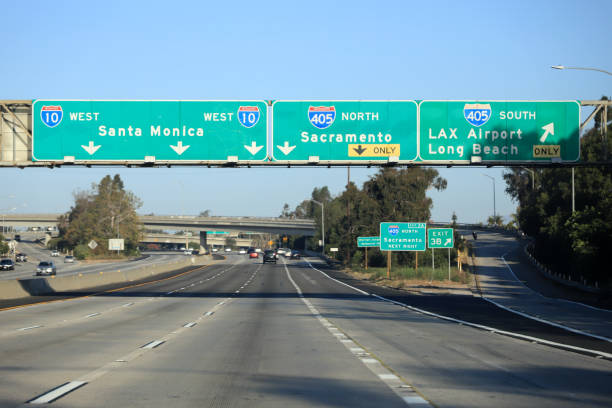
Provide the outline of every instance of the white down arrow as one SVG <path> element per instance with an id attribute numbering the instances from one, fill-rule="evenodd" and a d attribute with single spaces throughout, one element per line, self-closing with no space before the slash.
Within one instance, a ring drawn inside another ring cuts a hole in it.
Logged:
<path id="1" fill-rule="evenodd" d="M 287 141 L 285 141 L 283 146 L 277 145 L 277 148 L 281 150 L 285 155 L 287 155 L 297 146 L 289 146 L 289 142 Z"/>
<path id="2" fill-rule="evenodd" d="M 100 145 L 94 146 L 94 142 L 90 140 L 89 145 L 85 146 L 86 145 L 81 145 L 81 147 L 91 155 L 92 155 L 102 146 Z"/>
<path id="3" fill-rule="evenodd" d="M 243 146 L 253 155 L 255 155 L 260 150 L 263 148 L 263 145 L 259 146 L 256 146 L 256 142 L 254 141 L 253 141 L 250 146 L 246 145 Z"/>
<path id="4" fill-rule="evenodd" d="M 186 151 L 190 146 L 190 145 L 183 146 L 182 141 L 177 142 L 177 146 L 171 145 L 169 146 L 179 155 L 180 155 Z"/>

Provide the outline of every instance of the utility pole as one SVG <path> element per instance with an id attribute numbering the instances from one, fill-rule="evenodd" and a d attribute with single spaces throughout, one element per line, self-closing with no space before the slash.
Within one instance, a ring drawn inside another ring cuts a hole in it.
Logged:
<path id="1" fill-rule="evenodd" d="M 347 259 L 347 263 L 350 268 L 351 262 L 351 252 L 352 238 L 351 229 L 350 206 L 350 194 L 349 190 L 350 180 L 350 166 L 347 166 L 347 184 L 346 188 L 347 196 L 347 212 L 348 232 Z"/>

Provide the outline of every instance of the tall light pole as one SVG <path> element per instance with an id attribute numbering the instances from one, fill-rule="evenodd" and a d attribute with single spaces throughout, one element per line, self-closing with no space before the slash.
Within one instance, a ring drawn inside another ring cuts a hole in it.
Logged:
<path id="1" fill-rule="evenodd" d="M 486 177 L 490 178 L 493 182 L 493 211 L 494 209 L 493 216 L 493 220 L 495 224 L 497 222 L 496 215 L 496 207 L 495 188 L 495 178 L 491 176 L 484 174 L 482 174 Z"/>
<path id="2" fill-rule="evenodd" d="M 321 206 L 321 210 L 322 212 L 321 216 L 322 232 L 322 253 L 325 254 L 325 235 L 324 216 L 324 203 L 318 201 L 313 199 L 309 200 Z"/>
<path id="3" fill-rule="evenodd" d="M 612 72 L 607 71 L 602 69 L 589 67 L 568 67 L 561 65 L 557 65 L 555 66 L 551 66 L 551 68 L 559 70 L 569 69 L 576 70 L 585 70 L 596 71 L 604 73 L 612 76 Z"/>
<path id="4" fill-rule="evenodd" d="M 3 213 L 2 214 L 2 234 L 6 233 L 5 232 L 5 217 L 6 213 L 4 212 L 9 212 L 13 211 L 17 209 L 17 207 L 11 207 L 13 208 L 8 208 L 2 209 Z"/>
<path id="5" fill-rule="evenodd" d="M 584 70 L 595 71 L 603 73 L 612 76 L 612 72 L 607 71 L 602 69 L 591 67 L 568 67 L 561 65 L 557 65 L 555 66 L 551 66 L 551 68 L 559 70 L 569 69 L 576 70 Z M 603 118 L 602 122 L 603 124 L 602 128 L 604 144 L 604 157 L 607 161 L 606 139 L 607 127 L 607 105 L 602 112 L 602 116 Z M 575 169 L 576 168 L 572 167 L 572 213 L 576 212 L 575 211 L 575 184 L 574 180 L 575 176 Z"/>
<path id="6" fill-rule="evenodd" d="M 532 190 L 534 190 L 534 182 L 535 174 L 534 170 L 529 169 L 521 166 L 521 168 L 527 171 L 531 174 L 532 182 Z"/>

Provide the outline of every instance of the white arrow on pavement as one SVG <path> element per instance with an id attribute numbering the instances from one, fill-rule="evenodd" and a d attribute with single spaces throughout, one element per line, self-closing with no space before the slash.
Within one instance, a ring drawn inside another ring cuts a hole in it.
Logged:
<path id="1" fill-rule="evenodd" d="M 554 135 L 554 123 L 550 123 L 542 127 L 545 131 L 543 135 L 540 138 L 540 142 L 543 143 L 544 143 L 549 133 L 552 135 Z"/>
<path id="2" fill-rule="evenodd" d="M 180 155 L 186 151 L 190 146 L 190 145 L 183 146 L 182 141 L 177 142 L 177 146 L 171 145 L 169 146 L 179 155 Z"/>
<path id="3" fill-rule="evenodd" d="M 283 146 L 277 145 L 278 148 L 286 155 L 287 155 L 297 146 L 289 146 L 289 142 L 287 141 L 285 141 Z"/>
<path id="4" fill-rule="evenodd" d="M 82 145 L 80 146 L 91 155 L 92 155 L 102 146 L 100 145 L 94 146 L 94 142 L 90 140 L 89 145 L 85 146 L 86 145 Z"/>
<path id="5" fill-rule="evenodd" d="M 256 146 L 256 142 L 254 141 L 253 141 L 250 146 L 246 145 L 244 145 L 245 148 L 253 155 L 254 155 L 260 150 L 263 148 L 263 145 L 259 146 Z"/>

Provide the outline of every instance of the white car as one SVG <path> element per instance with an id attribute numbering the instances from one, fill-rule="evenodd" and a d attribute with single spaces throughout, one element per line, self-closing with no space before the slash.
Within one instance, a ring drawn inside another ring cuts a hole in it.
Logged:
<path id="1" fill-rule="evenodd" d="M 212 252 L 218 252 L 218 248 L 212 248 Z"/>
<path id="2" fill-rule="evenodd" d="M 225 248 L 225 252 L 230 252 L 233 250 L 230 248 Z"/>
<path id="3" fill-rule="evenodd" d="M 239 254 L 246 254 L 246 250 L 245 249 L 241 249 L 239 252 Z"/>
<path id="4" fill-rule="evenodd" d="M 187 249 L 182 252 L 186 255 L 192 255 L 193 251 L 191 249 Z"/>
<path id="5" fill-rule="evenodd" d="M 52 250 L 51 252 L 51 256 L 54 257 L 58 257 L 59 255 L 59 251 L 55 250 Z"/>

